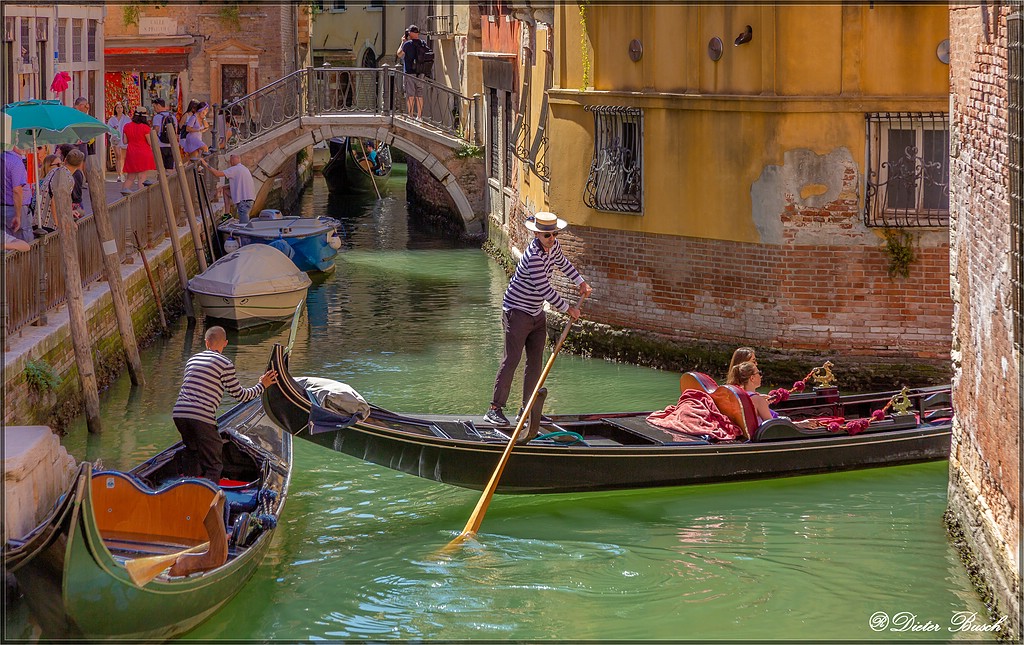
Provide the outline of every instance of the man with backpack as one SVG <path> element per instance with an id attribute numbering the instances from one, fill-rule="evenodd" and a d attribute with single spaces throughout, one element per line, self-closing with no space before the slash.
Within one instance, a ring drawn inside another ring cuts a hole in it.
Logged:
<path id="1" fill-rule="evenodd" d="M 171 140 L 168 134 L 166 126 L 168 123 L 172 124 L 175 132 L 177 132 L 177 123 L 175 115 L 166 106 L 166 102 L 161 98 L 157 98 L 152 101 L 155 113 L 153 118 L 152 125 L 153 129 L 157 132 L 159 145 L 164 168 L 171 171 L 174 167 L 173 155 L 171 147 Z"/>
<path id="2" fill-rule="evenodd" d="M 415 108 L 415 118 L 420 119 L 422 115 L 423 101 L 423 79 L 432 73 L 434 53 L 420 38 L 418 26 L 413 23 L 406 31 L 399 49 L 396 54 L 403 62 L 403 70 L 405 74 L 403 86 L 407 103 L 407 114 L 413 117 Z"/>

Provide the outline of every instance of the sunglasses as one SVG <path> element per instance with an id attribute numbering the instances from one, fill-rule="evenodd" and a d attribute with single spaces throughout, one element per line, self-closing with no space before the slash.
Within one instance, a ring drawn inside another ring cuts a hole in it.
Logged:
<path id="1" fill-rule="evenodd" d="M 555 232 L 551 233 L 542 233 L 541 236 L 542 237 L 546 239 L 552 238 L 553 237 L 557 237 L 559 234 L 559 232 Z"/>

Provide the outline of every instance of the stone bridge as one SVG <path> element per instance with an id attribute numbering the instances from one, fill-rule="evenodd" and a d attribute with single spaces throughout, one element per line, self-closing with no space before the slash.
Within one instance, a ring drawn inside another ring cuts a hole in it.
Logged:
<path id="1" fill-rule="evenodd" d="M 335 137 L 354 136 L 379 140 L 405 153 L 409 159 L 420 163 L 445 188 L 460 216 L 469 235 L 483 235 L 486 209 L 486 178 L 479 134 L 480 96 L 468 98 L 429 81 L 423 81 L 423 110 L 419 119 L 406 113 L 416 106 L 404 96 L 404 74 L 398 70 L 385 68 L 308 68 L 292 74 L 222 108 L 215 123 L 232 125 L 225 144 L 216 152 L 223 156 L 237 153 L 252 171 L 257 193 L 254 210 L 259 209 L 269 194 L 280 171 L 300 150 Z M 215 128 L 214 141 L 222 138 Z"/>

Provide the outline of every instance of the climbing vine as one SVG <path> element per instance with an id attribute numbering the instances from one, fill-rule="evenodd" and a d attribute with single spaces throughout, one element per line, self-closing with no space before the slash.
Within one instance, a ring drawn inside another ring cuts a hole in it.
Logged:
<path id="1" fill-rule="evenodd" d="M 587 41 L 588 28 L 587 25 L 587 6 L 588 2 L 585 0 L 580 2 L 579 6 L 579 10 L 581 30 L 581 37 L 580 41 L 583 72 L 581 91 L 586 91 L 590 83 L 591 63 Z"/>
<path id="2" fill-rule="evenodd" d="M 139 21 L 140 9 L 139 5 L 136 3 L 130 3 L 122 7 L 122 17 L 123 25 L 126 27 L 133 25 L 137 25 Z"/>
<path id="3" fill-rule="evenodd" d="M 888 273 L 890 277 L 908 278 L 910 274 L 910 266 L 916 261 L 916 255 L 912 245 L 913 237 L 909 232 L 886 228 L 882 233 L 885 240 L 885 250 L 889 257 Z"/>
<path id="4" fill-rule="evenodd" d="M 235 29 L 240 29 L 240 9 L 238 4 L 232 3 L 220 5 L 218 12 L 219 19 L 223 22 L 228 25 L 234 26 Z"/>

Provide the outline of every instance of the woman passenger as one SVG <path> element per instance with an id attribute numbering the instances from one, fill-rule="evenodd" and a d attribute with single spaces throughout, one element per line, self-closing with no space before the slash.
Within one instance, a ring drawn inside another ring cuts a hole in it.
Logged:
<path id="1" fill-rule="evenodd" d="M 754 349 L 749 347 L 739 347 L 734 351 L 727 370 L 726 384 L 740 385 L 733 380 L 733 368 L 740 363 L 749 361 L 757 365 L 757 360 Z"/>
<path id="2" fill-rule="evenodd" d="M 752 361 L 745 361 L 736 365 L 730 370 L 729 383 L 737 385 L 745 390 L 749 396 L 758 417 L 759 424 L 778 416 L 775 412 L 770 409 L 767 399 L 755 390 L 761 386 L 761 373 L 756 362 Z"/>

